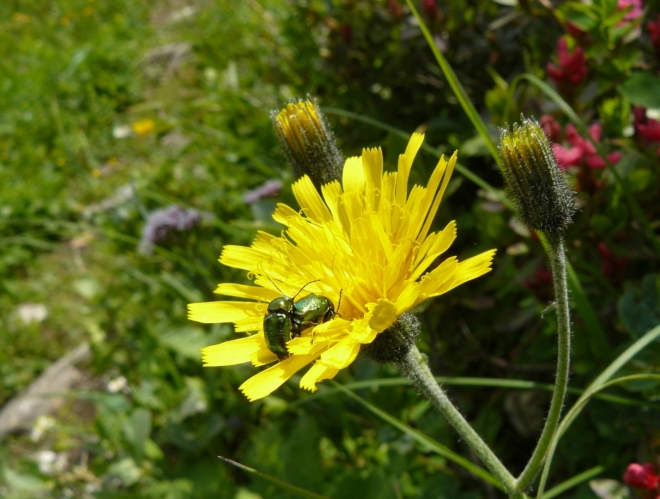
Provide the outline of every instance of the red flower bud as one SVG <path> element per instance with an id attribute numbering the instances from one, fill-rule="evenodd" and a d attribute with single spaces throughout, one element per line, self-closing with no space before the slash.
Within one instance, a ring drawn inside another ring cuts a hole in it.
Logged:
<path id="1" fill-rule="evenodd" d="M 653 466 L 650 462 L 643 465 L 637 463 L 633 463 L 629 465 L 624 474 L 623 479 L 625 483 L 635 488 L 651 490 L 657 486 L 660 478 L 655 474 Z"/>

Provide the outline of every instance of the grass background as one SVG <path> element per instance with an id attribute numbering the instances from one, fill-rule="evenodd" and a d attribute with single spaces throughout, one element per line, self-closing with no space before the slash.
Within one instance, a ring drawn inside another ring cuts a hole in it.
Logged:
<path id="1" fill-rule="evenodd" d="M 233 337 L 230 325 L 204 326 L 186 321 L 186 303 L 214 299 L 212 292 L 218 282 L 247 282 L 244 273 L 221 267 L 216 261 L 224 244 L 249 244 L 258 230 L 280 232 L 270 219 L 274 199 L 247 206 L 242 195 L 271 178 L 286 183 L 278 201 L 294 204 L 289 187 L 293 178 L 277 145 L 268 114 L 292 98 L 315 94 L 322 106 L 353 112 L 408 132 L 424 130 L 429 144 L 448 152 L 459 149 L 461 163 L 498 188 L 502 178 L 448 87 L 407 8 L 395 2 L 215 1 L 15 0 L 0 6 L 0 407 L 27 387 L 46 367 L 79 344 L 89 342 L 93 354 L 66 405 L 49 420 L 37 421 L 46 430 L 37 439 L 30 431 L 5 437 L 0 448 L 0 497 L 283 498 L 291 494 L 216 460 L 224 455 L 292 483 L 335 498 L 379 498 L 462 499 L 500 496 L 497 492 L 328 387 L 311 397 L 291 381 L 267 399 L 250 404 L 236 388 L 255 371 L 251 366 L 202 370 L 198 349 Z M 540 313 L 548 306 L 547 288 L 525 286 L 545 260 L 540 243 L 518 228 L 509 210 L 457 174 L 437 218 L 437 228 L 457 219 L 459 236 L 451 252 L 463 258 L 494 247 L 499 249 L 493 272 L 420 309 L 425 333 L 420 343 L 437 375 L 495 377 L 552 383 L 554 367 L 554 316 Z M 573 386 L 583 387 L 619 352 L 659 321 L 658 256 L 650 249 L 615 183 L 585 199 L 569 238 L 570 256 L 606 335 L 605 350 L 596 350 L 580 314 L 575 317 Z M 494 74 L 509 79 L 524 70 L 541 76 L 563 29 L 544 14 L 519 10 L 515 23 L 502 21 L 512 10 L 493 1 L 451 1 L 423 11 L 440 47 L 495 133 L 505 98 Z M 554 469 L 553 484 L 598 464 L 605 467 L 603 475 L 619 479 L 628 462 L 653 459 L 658 440 L 657 382 L 647 382 L 616 389 L 633 403 L 593 402 L 561 443 Z M 450 388 L 451 397 L 514 472 L 521 470 L 534 444 L 550 395 L 542 391 L 481 387 Z M 364 388 L 358 392 L 376 405 L 474 461 L 468 449 L 410 386 Z M 328 117 L 348 157 L 364 147 L 382 146 L 390 170 L 407 142 L 400 135 L 329 110 Z M 192 230 L 173 234 L 148 256 L 137 251 L 148 213 L 173 204 L 211 214 Z M 631 188 L 657 230 L 658 161 L 650 147 L 628 143 Z M 613 97 L 611 91 L 573 101 L 584 120 L 599 119 L 618 142 L 617 115 L 602 103 Z M 360 360 L 337 377 L 343 383 L 398 376 L 396 370 Z M 603 241 L 629 261 L 624 274 L 613 281 L 604 275 L 596 247 Z M 517 94 L 511 110 L 537 114 L 556 111 L 540 94 L 527 90 Z M 626 368 L 626 373 L 657 371 L 660 351 L 655 343 Z M 416 162 L 411 180 L 423 183 L 437 160 L 425 152 Z M 27 324 L 18 313 L 23 304 L 45 304 L 47 318 Z M 584 483 L 562 497 L 596 497 Z M 56 463 L 44 468 L 44 451 L 56 452 Z M 650 51 L 647 38 L 635 49 Z"/>

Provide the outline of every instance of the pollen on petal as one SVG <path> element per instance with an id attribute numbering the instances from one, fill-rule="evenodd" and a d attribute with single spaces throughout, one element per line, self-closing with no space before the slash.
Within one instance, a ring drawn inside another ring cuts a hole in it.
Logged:
<path id="1" fill-rule="evenodd" d="M 366 304 L 371 313 L 368 325 L 370 327 L 378 332 L 382 332 L 389 327 L 396 321 L 397 315 L 397 309 L 394 303 L 386 299 L 380 299 L 374 304 Z"/>
<path id="2" fill-rule="evenodd" d="M 278 388 L 299 370 L 314 360 L 314 355 L 303 355 L 301 356 L 292 356 L 261 372 L 250 378 L 239 387 L 249 400 L 252 401 L 262 398 L 270 394 Z"/>

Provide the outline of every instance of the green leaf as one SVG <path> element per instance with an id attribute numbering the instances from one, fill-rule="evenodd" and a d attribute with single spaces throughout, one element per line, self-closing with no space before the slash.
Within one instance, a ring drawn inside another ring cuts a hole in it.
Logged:
<path id="1" fill-rule="evenodd" d="M 544 495 L 545 499 L 550 499 L 579 484 L 596 476 L 606 469 L 602 466 L 596 466 L 571 478 L 552 488 Z M 595 480 L 591 482 L 597 482 L 600 480 Z"/>
<path id="2" fill-rule="evenodd" d="M 133 449 L 136 459 L 141 460 L 144 453 L 146 443 L 151 431 L 151 412 L 143 408 L 138 408 L 132 412 L 131 416 L 124 422 L 123 427 L 124 436 Z"/>
<path id="3" fill-rule="evenodd" d="M 193 326 L 184 326 L 179 328 L 170 329 L 158 336 L 160 342 L 182 356 L 189 359 L 197 361 L 201 361 L 201 348 L 208 346 L 209 340 L 203 329 Z"/>
<path id="4" fill-rule="evenodd" d="M 618 306 L 619 317 L 628 331 L 634 336 L 639 338 L 647 331 L 660 322 L 660 311 L 658 308 L 658 292 L 656 283 L 658 282 L 658 274 L 651 274 L 646 276 L 643 280 L 641 289 L 631 285 L 626 286 L 623 296 L 619 299 Z"/>
<path id="5" fill-rule="evenodd" d="M 426 446 L 431 450 L 448 459 L 501 490 L 503 490 L 502 486 L 496 478 L 487 471 L 468 460 L 431 438 L 419 431 L 412 428 L 403 422 L 369 403 L 347 388 L 333 381 L 333 384 L 341 391 L 358 402 L 370 411 L 384 420 L 393 426 L 404 432 L 418 442 Z"/>
<path id="6" fill-rule="evenodd" d="M 325 496 L 321 495 L 293 485 L 268 475 L 257 470 L 222 456 L 218 456 L 218 458 L 246 472 L 257 476 L 267 481 L 276 485 L 285 490 L 287 490 L 299 496 L 311 499 L 330 499 Z"/>
<path id="7" fill-rule="evenodd" d="M 660 108 L 660 78 L 650 73 L 642 72 L 636 72 L 618 86 L 619 93 L 627 99 L 634 105 L 649 108 Z"/>

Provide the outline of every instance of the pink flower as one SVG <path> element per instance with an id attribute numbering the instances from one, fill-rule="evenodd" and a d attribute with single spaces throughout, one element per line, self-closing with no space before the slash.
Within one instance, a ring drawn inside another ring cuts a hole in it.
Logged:
<path id="1" fill-rule="evenodd" d="M 579 135 L 574 125 L 570 124 L 566 127 L 566 135 L 567 141 L 574 147 L 567 149 L 558 145 L 554 146 L 553 151 L 561 169 L 564 170 L 572 166 L 580 166 L 583 162 L 591 169 L 602 169 L 606 167 L 606 162 L 599 155 L 594 145 L 588 140 Z M 589 132 L 594 141 L 599 143 L 602 135 L 602 130 L 599 124 L 594 124 L 589 127 Z M 615 164 L 620 160 L 622 155 L 619 151 L 606 155 L 611 164 Z"/>
<path id="2" fill-rule="evenodd" d="M 622 10 L 626 9 L 630 9 L 626 14 L 623 21 L 633 21 L 639 18 L 643 15 L 643 5 L 642 0 L 618 0 L 617 5 L 617 9 Z M 620 22 L 619 25 L 626 23 Z"/>
<path id="3" fill-rule="evenodd" d="M 553 116 L 549 115 L 543 115 L 539 121 L 541 127 L 551 141 L 555 142 L 559 141 L 561 135 L 562 129 L 560 124 L 555 120 Z"/>
<path id="4" fill-rule="evenodd" d="M 649 21 L 647 24 L 647 30 L 651 39 L 652 44 L 656 50 L 660 50 L 660 14 L 655 21 Z"/>
<path id="5" fill-rule="evenodd" d="M 561 170 L 565 170 L 572 166 L 578 166 L 582 163 L 583 154 L 582 150 L 578 148 L 567 149 L 557 144 L 553 144 L 553 152 Z"/>
<path id="6" fill-rule="evenodd" d="M 558 52 L 558 67 L 548 62 L 547 68 L 548 76 L 554 81 L 558 88 L 569 89 L 578 85 L 586 79 L 587 75 L 586 59 L 582 47 L 577 46 L 572 54 L 569 53 L 567 43 L 565 38 L 561 38 L 558 42 L 557 48 Z"/>
<path id="7" fill-rule="evenodd" d="M 643 489 L 652 490 L 658 485 L 659 477 L 655 474 L 653 465 L 650 462 L 643 465 L 636 463 L 632 463 L 627 468 L 623 478 L 626 484 L 630 485 L 631 487 Z"/>
<path id="8" fill-rule="evenodd" d="M 633 109 L 634 119 L 633 124 L 637 134 L 646 140 L 660 142 L 660 122 L 656 120 L 647 118 L 645 112 L 645 108 L 635 107 Z"/>

